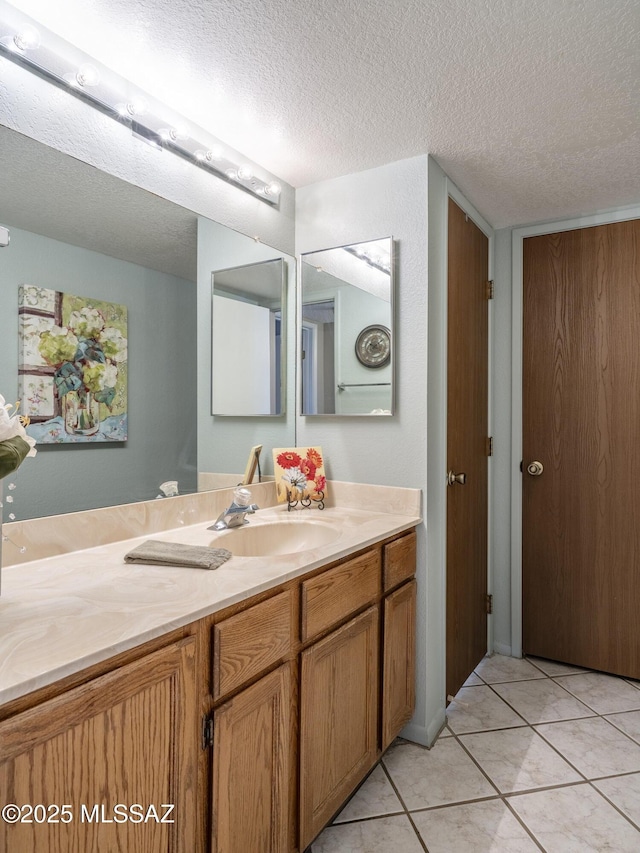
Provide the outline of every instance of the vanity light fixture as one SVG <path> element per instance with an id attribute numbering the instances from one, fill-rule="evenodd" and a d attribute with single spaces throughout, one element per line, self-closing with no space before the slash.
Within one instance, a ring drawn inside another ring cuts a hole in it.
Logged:
<path id="1" fill-rule="evenodd" d="M 186 120 L 77 48 L 41 26 L 4 0 L 0 0 L 0 54 L 62 88 L 121 123 L 130 127 L 134 135 L 156 148 L 177 154 L 197 166 L 273 205 L 278 205 L 282 187 L 275 181 L 263 180 L 255 175 L 252 167 L 242 162 L 238 153 L 224 146 L 204 130 L 187 124 Z"/>
<path id="2" fill-rule="evenodd" d="M 343 250 L 357 257 L 364 261 L 370 266 L 390 276 L 391 269 L 389 256 L 383 257 L 380 253 L 367 249 L 362 246 L 345 246 Z"/>

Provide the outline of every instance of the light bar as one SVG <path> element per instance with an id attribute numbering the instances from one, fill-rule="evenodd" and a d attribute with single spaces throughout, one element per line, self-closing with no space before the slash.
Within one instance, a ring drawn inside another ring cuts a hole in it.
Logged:
<path id="1" fill-rule="evenodd" d="M 281 187 L 277 182 L 263 180 L 255 176 L 250 165 L 244 163 L 238 153 L 187 120 L 131 83 L 5 2 L 0 0 L 0 54 L 62 88 L 122 124 L 129 126 L 135 136 L 160 150 L 166 150 L 185 158 L 195 165 L 273 205 L 279 202 Z"/>

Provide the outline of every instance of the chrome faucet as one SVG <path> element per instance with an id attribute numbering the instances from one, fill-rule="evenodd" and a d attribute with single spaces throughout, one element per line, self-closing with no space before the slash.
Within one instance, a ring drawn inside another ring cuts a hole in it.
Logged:
<path id="1" fill-rule="evenodd" d="M 223 511 L 218 518 L 215 523 L 208 528 L 214 530 L 223 530 L 238 527 L 244 524 L 248 523 L 247 514 L 252 514 L 260 508 L 255 504 L 250 504 L 251 493 L 248 489 L 238 488 L 234 492 L 234 499 L 230 506 Z"/>

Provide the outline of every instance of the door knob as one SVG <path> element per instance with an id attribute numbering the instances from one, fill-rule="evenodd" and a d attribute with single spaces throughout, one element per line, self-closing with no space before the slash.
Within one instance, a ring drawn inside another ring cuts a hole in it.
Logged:
<path id="1" fill-rule="evenodd" d="M 456 484 L 465 485 L 466 481 L 466 474 L 464 473 L 455 474 L 451 469 L 447 476 L 447 482 L 450 487 Z"/>
<path id="2" fill-rule="evenodd" d="M 527 472 L 532 476 L 539 476 L 544 472 L 544 467 L 542 463 L 538 461 L 532 461 L 527 467 Z"/>

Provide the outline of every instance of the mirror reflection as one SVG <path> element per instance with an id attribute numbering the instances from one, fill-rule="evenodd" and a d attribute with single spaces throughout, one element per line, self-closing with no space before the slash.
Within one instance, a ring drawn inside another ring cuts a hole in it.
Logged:
<path id="1" fill-rule="evenodd" d="M 217 418 L 211 414 L 211 271 L 282 258 L 283 254 L 243 235 L 0 125 L 0 223 L 10 228 L 10 245 L 0 249 L 0 392 L 8 400 L 18 400 L 18 294 L 21 286 L 44 288 L 99 302 L 116 303 L 127 308 L 128 429 L 126 442 L 41 445 L 37 457 L 16 471 L 11 510 L 4 509 L 5 522 L 12 511 L 17 520 L 152 499 L 169 494 L 185 494 L 199 489 L 234 485 L 242 479 L 251 447 L 264 444 L 262 474 L 269 474 L 270 448 L 295 444 L 294 418 Z M 289 294 L 294 292 L 295 265 L 289 257 L 286 262 Z M 291 378 L 280 405 L 292 412 L 293 389 Z M 210 472 L 225 472 L 232 482 L 204 476 Z"/>
<path id="2" fill-rule="evenodd" d="M 301 257 L 301 411 L 303 415 L 389 415 L 393 413 L 393 242 L 391 237 L 305 254 Z"/>
<path id="3" fill-rule="evenodd" d="M 228 416 L 276 416 L 284 413 L 284 373 L 285 361 L 282 356 L 286 338 L 283 308 L 286 303 L 286 285 L 284 260 L 278 259 L 215 271 L 212 276 L 212 414 Z"/>

